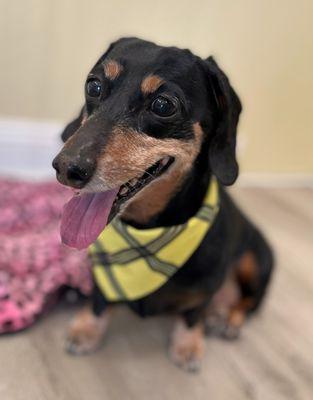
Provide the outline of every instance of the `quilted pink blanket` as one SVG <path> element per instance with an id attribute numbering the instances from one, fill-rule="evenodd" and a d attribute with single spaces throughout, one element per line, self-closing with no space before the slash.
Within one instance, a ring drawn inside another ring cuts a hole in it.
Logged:
<path id="1" fill-rule="evenodd" d="M 36 319 L 57 296 L 60 289 L 64 287 L 71 287 L 77 289 L 83 294 L 88 295 L 92 287 L 90 268 L 86 252 L 70 249 L 60 243 L 59 225 L 60 216 L 63 206 L 70 196 L 70 192 L 57 183 L 31 183 L 0 179 L 0 322 L 0 333 L 14 332 L 30 326 Z"/>

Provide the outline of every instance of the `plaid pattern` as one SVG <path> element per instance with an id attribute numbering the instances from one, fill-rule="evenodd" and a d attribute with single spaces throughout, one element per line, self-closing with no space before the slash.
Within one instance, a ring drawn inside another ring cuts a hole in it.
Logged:
<path id="1" fill-rule="evenodd" d="M 148 294 L 145 289 L 145 285 L 150 287 L 149 292 L 155 291 L 167 281 L 190 257 L 200 244 L 215 218 L 219 209 L 218 183 L 213 179 L 210 184 L 205 201 L 196 215 L 184 224 L 160 229 L 137 230 L 122 222 L 119 218 L 115 218 L 110 225 L 108 234 L 105 229 L 96 242 L 91 246 L 89 251 L 93 262 L 96 281 L 106 296 L 111 300 L 119 301 L 136 299 Z M 173 262 L 171 258 L 167 259 L 166 254 L 181 251 L 186 252 L 186 246 L 189 247 L 183 263 Z M 120 249 L 110 249 L 110 245 L 116 234 L 123 244 Z M 132 289 L 131 293 L 127 293 L 127 282 L 136 289 Z M 189 245 L 189 235 L 195 239 Z M 141 240 L 144 234 L 145 240 Z M 151 282 L 155 280 L 155 286 Z M 138 273 L 138 277 L 134 276 Z"/>

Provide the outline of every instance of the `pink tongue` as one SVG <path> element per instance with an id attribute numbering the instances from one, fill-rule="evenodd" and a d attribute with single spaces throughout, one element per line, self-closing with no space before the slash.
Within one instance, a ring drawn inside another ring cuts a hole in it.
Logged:
<path id="1" fill-rule="evenodd" d="M 64 207 L 61 223 L 61 234 L 62 242 L 67 245 L 74 248 L 81 249 L 85 248 L 96 240 L 106 225 L 113 202 L 118 192 L 119 188 L 99 193 L 90 193 L 74 196 Z"/>

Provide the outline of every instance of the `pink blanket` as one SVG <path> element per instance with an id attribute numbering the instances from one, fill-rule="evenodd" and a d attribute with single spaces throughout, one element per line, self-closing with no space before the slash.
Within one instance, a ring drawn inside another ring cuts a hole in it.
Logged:
<path id="1" fill-rule="evenodd" d="M 70 196 L 70 192 L 57 183 L 29 183 L 0 179 L 0 321 L 0 333 L 12 332 L 20 330 L 31 325 L 51 301 L 56 298 L 60 289 L 67 286 L 77 289 L 82 293 L 86 295 L 90 294 L 92 283 L 88 259 L 85 251 L 72 250 L 61 244 L 59 231 L 60 215 L 63 206 Z"/>

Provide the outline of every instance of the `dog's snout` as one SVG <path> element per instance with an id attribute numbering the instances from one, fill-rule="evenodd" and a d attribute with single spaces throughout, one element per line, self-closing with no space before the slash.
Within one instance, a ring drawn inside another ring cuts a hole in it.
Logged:
<path id="1" fill-rule="evenodd" d="M 74 160 L 68 159 L 60 154 L 53 160 L 52 165 L 56 172 L 58 181 L 65 185 L 73 187 L 79 189 L 83 188 L 92 177 L 96 167 L 95 163 L 88 159 L 84 160 Z"/>

